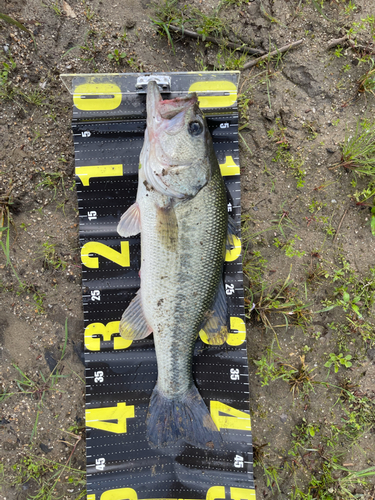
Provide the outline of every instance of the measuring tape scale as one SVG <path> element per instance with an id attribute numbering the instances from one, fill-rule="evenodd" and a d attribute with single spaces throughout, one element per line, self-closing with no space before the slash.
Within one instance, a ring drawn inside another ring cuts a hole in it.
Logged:
<path id="1" fill-rule="evenodd" d="M 241 238 L 237 236 L 234 249 L 227 253 L 224 268 L 224 280 L 231 326 L 228 342 L 221 346 L 210 346 L 204 332 L 200 332 L 194 355 L 193 372 L 200 392 L 224 440 L 223 450 L 210 451 L 196 449 L 185 443 L 169 448 L 169 458 L 163 450 L 151 450 L 145 436 L 145 420 L 151 393 L 157 377 L 155 352 L 151 338 L 133 342 L 122 339 L 118 332 L 121 315 L 139 287 L 140 237 L 121 240 L 117 234 L 117 222 L 136 197 L 139 158 L 146 120 L 133 118 L 144 106 L 137 106 L 132 120 L 107 122 L 101 121 L 73 122 L 74 144 L 78 153 L 76 161 L 77 189 L 79 204 L 81 254 L 83 266 L 83 287 L 85 318 L 85 351 L 87 383 L 87 466 L 90 476 L 88 500 L 122 499 L 125 490 L 140 498 L 146 498 L 160 491 L 163 497 L 194 494 L 196 498 L 209 498 L 214 484 L 225 484 L 232 488 L 241 485 L 247 496 L 241 498 L 253 498 L 251 438 L 251 427 L 248 406 L 248 383 L 246 350 L 242 279 Z M 220 112 L 219 116 L 213 115 L 219 108 L 212 106 L 206 116 L 228 195 L 228 213 L 240 224 L 240 191 L 238 155 L 237 112 Z M 81 113 L 87 119 L 90 115 L 100 120 L 99 110 L 85 109 Z M 123 107 L 130 103 L 117 95 L 115 99 Z M 221 96 L 207 96 L 211 104 Z M 97 104 L 104 101 L 100 98 L 87 100 Z M 113 110 L 100 110 L 109 118 Z M 159 488 L 167 476 L 164 490 Z M 218 472 L 218 481 L 212 474 Z"/>
<path id="2" fill-rule="evenodd" d="M 244 488 L 234 487 L 228 488 L 224 486 L 211 486 L 204 497 L 197 497 L 194 499 L 171 498 L 168 500 L 256 500 L 255 492 L 253 488 Z M 103 492 L 100 496 L 94 494 L 90 494 L 87 496 L 87 500 L 122 500 L 125 498 L 128 500 L 138 500 L 137 492 L 131 488 L 121 488 L 117 489 L 114 489 Z M 141 496 L 139 500 L 167 500 L 164 498 L 159 498 L 155 497 L 151 498 L 142 498 Z M 161 493 L 164 491 L 159 489 L 153 493 Z"/>

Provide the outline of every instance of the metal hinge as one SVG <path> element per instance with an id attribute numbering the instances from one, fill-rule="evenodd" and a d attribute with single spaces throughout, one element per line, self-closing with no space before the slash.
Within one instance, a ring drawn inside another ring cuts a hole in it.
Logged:
<path id="1" fill-rule="evenodd" d="M 138 93 L 147 92 L 147 86 L 150 81 L 155 81 L 159 88 L 160 92 L 170 92 L 171 88 L 171 77 L 166 75 L 154 75 L 150 74 L 150 75 L 141 76 L 137 78 L 136 88 Z"/>

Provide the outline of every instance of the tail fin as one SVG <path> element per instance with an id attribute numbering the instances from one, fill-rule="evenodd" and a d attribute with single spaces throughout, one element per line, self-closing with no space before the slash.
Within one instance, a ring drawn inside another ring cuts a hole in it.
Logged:
<path id="1" fill-rule="evenodd" d="M 152 394 L 151 398 L 146 422 L 148 439 L 152 447 L 157 448 L 164 448 L 173 444 L 180 439 L 182 439 L 194 446 L 207 449 L 216 449 L 221 447 L 222 443 L 222 437 L 211 417 L 206 406 L 195 385 L 193 385 L 185 395 L 179 400 L 172 400 L 165 397 L 156 385 Z"/>

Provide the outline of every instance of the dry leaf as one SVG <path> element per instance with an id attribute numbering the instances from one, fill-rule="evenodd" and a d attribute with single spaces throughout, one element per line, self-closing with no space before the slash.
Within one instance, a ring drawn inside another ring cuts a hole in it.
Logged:
<path id="1" fill-rule="evenodd" d="M 68 17 L 72 18 L 76 18 L 77 17 L 74 11 L 70 6 L 65 0 L 63 0 L 63 2 L 62 6 L 63 10 L 67 16 Z"/>

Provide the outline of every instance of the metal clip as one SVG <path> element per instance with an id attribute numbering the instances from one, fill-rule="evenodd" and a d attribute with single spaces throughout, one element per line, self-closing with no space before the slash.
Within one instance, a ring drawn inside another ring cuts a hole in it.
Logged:
<path id="1" fill-rule="evenodd" d="M 160 92 L 170 92 L 171 88 L 171 77 L 166 75 L 155 75 L 149 74 L 151 75 L 142 76 L 138 77 L 136 85 L 137 93 L 147 93 L 147 86 L 150 81 L 154 81 L 157 83 Z"/>

